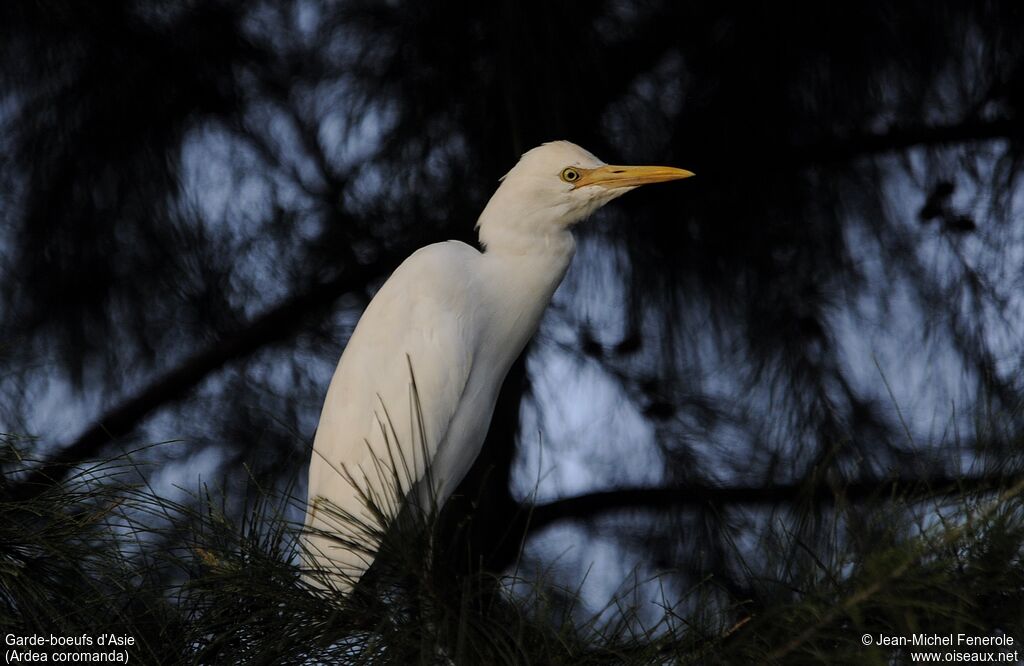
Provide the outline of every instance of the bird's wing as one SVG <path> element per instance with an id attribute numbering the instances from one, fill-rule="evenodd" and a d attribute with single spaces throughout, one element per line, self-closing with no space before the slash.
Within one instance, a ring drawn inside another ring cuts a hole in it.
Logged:
<path id="1" fill-rule="evenodd" d="M 367 567 L 377 546 L 372 533 L 397 512 L 400 502 L 427 471 L 426 460 L 432 459 L 460 402 L 470 374 L 479 330 L 474 264 L 481 255 L 464 243 L 448 242 L 425 247 L 408 258 L 379 290 L 359 321 L 337 367 L 326 398 L 315 440 L 309 475 L 307 527 L 334 537 L 309 540 L 322 553 L 315 558 L 321 567 L 327 564 L 357 579 Z M 429 469 L 431 476 L 443 475 L 446 470 Z"/>

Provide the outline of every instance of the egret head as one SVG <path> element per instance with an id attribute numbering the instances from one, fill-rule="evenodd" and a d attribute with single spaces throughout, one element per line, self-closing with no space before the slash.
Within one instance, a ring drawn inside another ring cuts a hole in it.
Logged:
<path id="1" fill-rule="evenodd" d="M 608 165 L 583 148 L 567 141 L 556 141 L 541 145 L 525 153 L 514 167 L 502 178 L 502 182 L 482 213 L 477 224 L 482 242 L 489 247 L 502 237 L 512 234 L 543 237 L 564 232 L 611 200 L 642 185 L 691 177 L 693 172 L 671 167 Z"/>

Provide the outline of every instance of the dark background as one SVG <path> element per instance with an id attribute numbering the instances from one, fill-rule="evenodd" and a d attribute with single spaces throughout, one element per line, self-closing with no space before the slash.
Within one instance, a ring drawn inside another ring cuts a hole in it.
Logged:
<path id="1" fill-rule="evenodd" d="M 131 450 L 156 493 L 179 497 L 200 478 L 225 497 L 227 513 L 241 511 L 252 482 L 304 498 L 304 477 L 319 408 L 334 365 L 367 299 L 402 259 L 422 244 L 453 238 L 474 242 L 473 223 L 500 178 L 524 151 L 546 140 L 571 139 L 611 163 L 669 164 L 694 170 L 697 179 L 631 193 L 577 228 L 581 251 L 537 338 L 509 376 L 482 456 L 451 512 L 483 516 L 457 537 L 469 542 L 466 567 L 519 572 L 574 587 L 598 552 L 606 562 L 587 599 L 602 599 L 635 569 L 691 613 L 711 598 L 735 620 L 794 594 L 793 571 L 807 567 L 848 574 L 881 548 L 916 537 L 966 497 L 989 497 L 1020 477 L 1024 244 L 1020 188 L 1024 139 L 1024 8 L 1016 2 L 750 4 L 695 2 L 164 2 L 7 2 L 0 7 L 3 94 L 0 163 L 0 431 L 39 462 L 11 467 L 3 491 L 21 502 L 96 461 Z M 999 570 L 1018 571 L 1019 547 L 1009 543 Z M 699 603 L 686 595 L 696 584 L 708 591 Z"/>

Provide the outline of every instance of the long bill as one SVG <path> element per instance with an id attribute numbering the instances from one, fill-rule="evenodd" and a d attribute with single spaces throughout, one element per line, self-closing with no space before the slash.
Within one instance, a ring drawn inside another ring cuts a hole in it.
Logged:
<path id="1" fill-rule="evenodd" d="M 581 178 L 574 183 L 576 188 L 592 185 L 597 185 L 611 189 L 625 187 L 635 187 L 646 184 L 682 179 L 694 176 L 693 172 L 683 169 L 664 166 L 632 166 L 607 165 L 588 170 L 581 170 Z"/>

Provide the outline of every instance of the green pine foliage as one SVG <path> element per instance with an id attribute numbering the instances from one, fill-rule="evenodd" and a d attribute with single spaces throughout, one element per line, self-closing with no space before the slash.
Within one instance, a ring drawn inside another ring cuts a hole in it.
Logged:
<path id="1" fill-rule="evenodd" d="M 994 492 L 936 498 L 917 492 L 847 504 L 838 488 L 829 507 L 811 507 L 832 522 L 831 539 L 810 545 L 787 529 L 799 515 L 764 520 L 759 571 L 774 570 L 772 577 L 750 571 L 749 597 L 734 597 L 709 576 L 679 596 L 667 593 L 656 617 L 633 600 L 633 580 L 606 609 L 585 608 L 577 589 L 566 589 L 546 577 L 459 572 L 441 555 L 435 511 L 394 522 L 383 541 L 378 562 L 351 596 L 314 584 L 300 557 L 301 528 L 288 517 L 298 514 L 291 489 L 273 493 L 252 482 L 244 512 L 231 512 L 215 490 L 203 487 L 180 502 L 162 498 L 142 483 L 129 455 L 83 471 L 31 498 L 0 503 L 0 630 L 3 634 L 92 635 L 111 633 L 135 637 L 131 659 L 144 664 L 290 664 L 307 663 L 570 664 L 909 663 L 908 649 L 862 645 L 862 635 L 907 636 L 917 633 L 1021 636 L 1024 618 L 1023 516 L 1020 484 Z M 6 436 L 2 462 L 6 484 L 31 464 L 32 442 Z"/>

